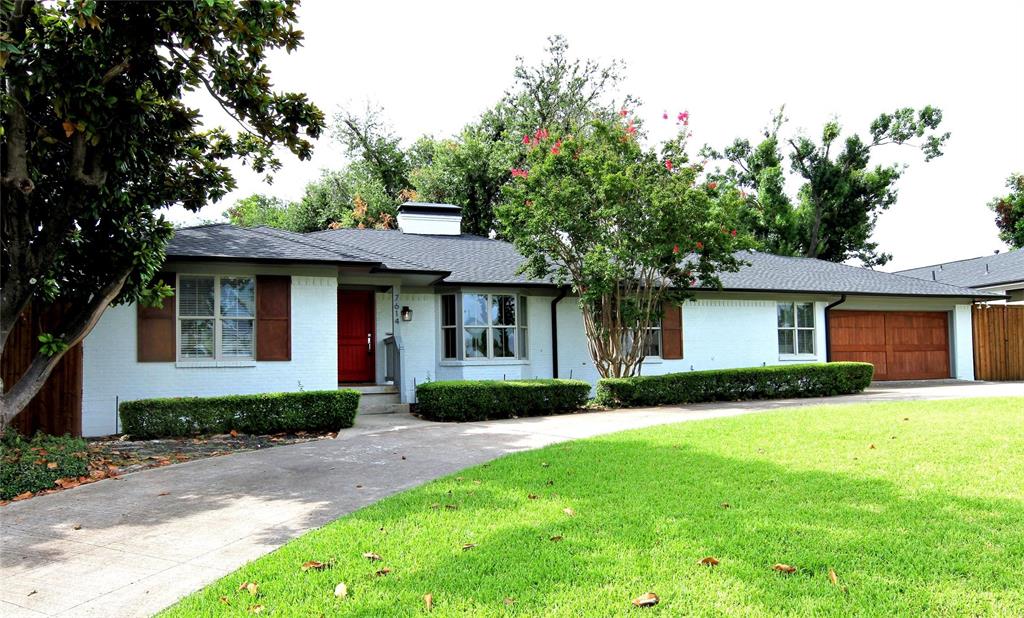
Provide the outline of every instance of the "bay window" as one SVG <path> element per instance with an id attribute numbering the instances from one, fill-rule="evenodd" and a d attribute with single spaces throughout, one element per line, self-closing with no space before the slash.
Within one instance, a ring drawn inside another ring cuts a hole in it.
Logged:
<path id="1" fill-rule="evenodd" d="M 459 294 L 446 294 L 441 296 L 441 341 L 443 358 L 451 360 L 522 359 L 527 357 L 527 346 L 526 297 L 511 294 L 463 293 Z"/>
<path id="2" fill-rule="evenodd" d="M 815 355 L 815 317 L 814 302 L 785 302 L 777 304 L 777 319 L 779 351 L 780 355 Z"/>
<path id="3" fill-rule="evenodd" d="M 178 357 L 184 360 L 242 360 L 254 358 L 255 313 L 255 281 L 253 277 L 239 276 L 188 275 L 179 275 L 177 291 Z"/>

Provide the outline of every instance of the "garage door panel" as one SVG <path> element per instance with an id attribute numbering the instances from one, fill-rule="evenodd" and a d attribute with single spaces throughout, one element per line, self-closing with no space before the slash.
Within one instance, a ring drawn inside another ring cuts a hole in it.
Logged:
<path id="1" fill-rule="evenodd" d="M 837 311 L 830 312 L 829 321 L 832 360 L 839 361 L 869 362 L 875 366 L 875 380 L 946 378 L 950 375 L 948 317 L 944 312 Z"/>

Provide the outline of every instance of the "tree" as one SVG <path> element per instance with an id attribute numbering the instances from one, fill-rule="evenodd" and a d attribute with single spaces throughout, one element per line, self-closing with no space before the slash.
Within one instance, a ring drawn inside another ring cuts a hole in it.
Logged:
<path id="1" fill-rule="evenodd" d="M 275 197 L 258 194 L 253 194 L 247 197 L 237 200 L 234 205 L 223 213 L 232 224 L 247 227 L 265 226 L 290 230 L 291 204 Z"/>
<path id="2" fill-rule="evenodd" d="M 409 176 L 411 169 L 409 159 L 401 144 L 401 140 L 382 117 L 382 109 L 368 106 L 364 114 L 359 115 L 343 110 L 334 116 L 334 138 L 344 146 L 349 157 L 355 160 L 363 162 L 366 171 L 378 180 L 387 194 L 396 199 L 411 187 Z"/>
<path id="3" fill-rule="evenodd" d="M 1015 249 L 1024 249 L 1024 174 L 1014 173 L 1006 180 L 1006 187 L 1010 190 L 1007 195 L 993 199 L 988 205 L 996 213 L 996 223 L 999 230 L 999 238 Z"/>
<path id="4" fill-rule="evenodd" d="M 3 87 L 0 109 L 4 115 L 2 163 L 3 291 L 0 303 L 0 347 L 4 346 L 19 316 L 31 302 L 43 309 L 55 305 L 66 308 L 58 326 L 40 338 L 46 341 L 21 378 L 0 394 L 0 424 L 5 425 L 35 396 L 64 351 L 84 338 L 110 303 L 157 302 L 170 291 L 164 286 L 146 287 L 164 260 L 164 245 L 174 232 L 159 211 L 177 203 L 194 212 L 209 201 L 217 201 L 235 186 L 224 161 L 238 156 L 258 172 L 272 173 L 280 164 L 273 151 L 281 145 L 304 160 L 312 154 L 310 139 L 318 137 L 324 126 L 323 114 L 300 93 L 274 93 L 264 56 L 273 49 L 295 50 L 301 42 L 293 0 L 238 4 L 225 0 L 194 2 L 101 3 L 94 0 L 41 2 L 3 0 L 4 23 L 0 46 Z M 198 112 L 182 103 L 184 93 L 202 88 L 243 128 L 236 137 L 222 129 L 202 130 Z"/>
<path id="5" fill-rule="evenodd" d="M 870 139 L 866 141 L 856 134 L 848 136 L 834 154 L 842 130 L 837 120 L 830 121 L 823 128 L 819 143 L 806 136 L 783 138 L 779 134 L 785 120 L 781 112 L 775 115 L 756 148 L 747 139 L 737 139 L 721 153 L 706 147 L 702 153 L 709 158 L 728 160 L 732 167 L 715 175 L 716 181 L 729 183 L 746 192 L 749 210 L 743 218 L 744 226 L 758 241 L 762 248 L 772 253 L 803 256 L 838 262 L 857 258 L 867 267 L 884 265 L 892 256 L 878 250 L 878 244 L 870 240 L 879 215 L 896 202 L 897 194 L 896 184 L 905 166 L 894 165 L 869 167 L 871 152 L 885 145 L 915 145 L 925 154 L 925 162 L 939 156 L 950 133 L 936 133 L 942 118 L 941 110 L 927 106 L 918 111 L 906 107 L 878 116 L 869 127 Z M 787 196 L 784 148 L 788 153 L 789 169 L 802 183 L 794 199 Z"/>
<path id="6" fill-rule="evenodd" d="M 525 167 L 511 170 L 515 180 L 504 188 L 505 202 L 496 209 L 502 231 L 525 257 L 524 272 L 534 277 L 550 277 L 558 284 L 569 285 L 579 298 L 591 356 L 601 377 L 635 376 L 643 359 L 644 333 L 660 317 L 664 301 L 680 302 L 693 285 L 719 286 L 717 272 L 738 269 L 739 263 L 733 252 L 744 244 L 732 226 L 740 201 L 739 192 L 717 190 L 697 182 L 701 166 L 689 165 L 685 152 L 686 130 L 662 146 L 660 154 L 639 145 L 636 121 L 595 119 L 573 133 L 551 134 L 540 128 L 525 148 Z"/>
<path id="7" fill-rule="evenodd" d="M 357 161 L 340 170 L 323 172 L 318 180 L 308 184 L 302 199 L 293 205 L 290 230 L 306 232 L 343 227 L 367 227 L 387 229 L 393 227 L 397 212 L 397 201 L 387 191 L 379 177 L 362 161 Z"/>

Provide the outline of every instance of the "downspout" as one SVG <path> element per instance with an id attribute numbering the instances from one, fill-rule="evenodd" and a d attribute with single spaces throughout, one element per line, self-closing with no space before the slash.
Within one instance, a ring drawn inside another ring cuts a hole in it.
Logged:
<path id="1" fill-rule="evenodd" d="M 843 303 L 847 300 L 847 295 L 842 293 L 840 299 L 830 304 L 825 307 L 825 325 L 826 347 L 826 362 L 831 362 L 831 332 L 829 314 L 831 309 Z"/>
<path id="2" fill-rule="evenodd" d="M 552 375 L 555 380 L 559 377 L 558 366 L 558 339 L 557 316 L 557 306 L 558 302 L 567 296 L 570 288 L 566 286 L 561 288 L 560 292 L 551 302 L 551 339 Z"/>

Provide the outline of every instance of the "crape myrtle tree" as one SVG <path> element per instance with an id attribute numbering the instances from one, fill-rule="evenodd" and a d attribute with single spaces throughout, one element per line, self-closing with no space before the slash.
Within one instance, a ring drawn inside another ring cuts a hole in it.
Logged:
<path id="1" fill-rule="evenodd" d="M 1024 174 L 1014 173 L 1007 179 L 1006 186 L 1009 191 L 1006 195 L 993 199 L 988 206 L 994 211 L 1000 239 L 1015 249 L 1024 248 Z"/>
<path id="2" fill-rule="evenodd" d="M 63 309 L 59 324 L 40 336 L 41 347 L 23 376 L 0 395 L 0 423 L 6 425 L 36 394 L 65 350 L 82 340 L 110 304 L 160 301 L 171 290 L 148 284 L 164 260 L 164 246 L 174 231 L 159 211 L 175 204 L 193 211 L 223 196 L 236 185 L 224 162 L 238 156 L 259 173 L 271 173 L 280 166 L 274 151 L 281 146 L 304 160 L 311 155 L 311 142 L 324 129 L 323 113 L 302 94 L 274 91 L 264 59 L 272 49 L 296 50 L 303 34 L 294 28 L 296 1 L 287 0 L 237 4 L 231 1 L 101 3 L 91 0 L 41 2 L 2 0 L 3 28 L 0 41 L 3 129 L 2 160 L 2 305 L 0 309 L 0 350 L 29 303 L 43 311 L 55 305 Z M 237 133 L 201 127 L 199 113 L 182 102 L 185 93 L 202 88 L 242 127 Z"/>
<path id="3" fill-rule="evenodd" d="M 836 120 L 826 123 L 817 141 L 805 135 L 787 137 L 780 134 L 786 119 L 781 111 L 774 115 L 760 142 L 753 146 L 748 139 L 737 139 L 721 152 L 705 146 L 702 156 L 726 161 L 729 167 L 711 176 L 724 186 L 734 186 L 743 190 L 749 205 L 742 219 L 743 228 L 754 236 L 762 249 L 775 254 L 803 256 L 836 262 L 858 259 L 866 267 L 885 265 L 892 255 L 879 251 L 877 243 L 870 240 L 879 215 L 895 203 L 897 196 L 896 184 L 904 169 L 903 165 L 871 165 L 871 156 L 877 149 L 889 145 L 907 145 L 919 148 L 927 161 L 942 155 L 942 148 L 950 134 L 937 132 L 942 119 L 941 110 L 928 105 L 919 110 L 905 108 L 879 115 L 870 125 L 866 139 L 855 133 L 841 140 L 842 128 Z M 786 192 L 787 172 L 800 184 L 793 197 Z"/>
<path id="4" fill-rule="evenodd" d="M 570 288 L 579 298 L 591 356 L 601 377 L 636 376 L 644 355 L 644 333 L 660 319 L 664 302 L 681 302 L 693 287 L 718 287 L 718 272 L 735 270 L 741 265 L 733 252 L 747 244 L 733 226 L 743 199 L 737 190 L 724 191 L 700 180 L 702 166 L 689 163 L 685 149 L 687 126 L 657 152 L 641 144 L 637 122 L 624 110 L 622 118 L 596 119 L 571 132 L 550 132 L 544 127 L 522 137 L 524 166 L 510 170 L 513 181 L 504 187 L 504 202 L 495 210 L 502 231 L 526 258 L 522 271 L 534 277 L 547 277 Z"/>

